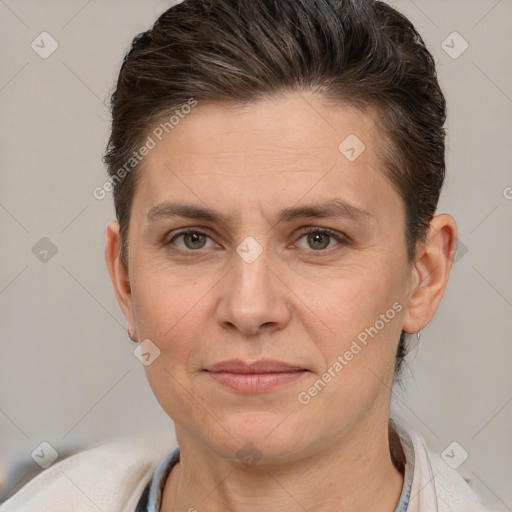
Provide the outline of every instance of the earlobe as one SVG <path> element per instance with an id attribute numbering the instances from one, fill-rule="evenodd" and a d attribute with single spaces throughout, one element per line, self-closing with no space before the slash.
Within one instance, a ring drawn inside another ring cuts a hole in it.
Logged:
<path id="1" fill-rule="evenodd" d="M 121 244 L 120 227 L 118 221 L 112 221 L 107 225 L 106 236 L 105 257 L 110 276 L 117 300 L 128 322 L 128 328 L 134 330 L 133 302 L 132 301 L 131 289 L 128 270 L 121 260 Z"/>
<path id="2" fill-rule="evenodd" d="M 457 239 L 457 227 L 454 218 L 447 214 L 435 215 L 430 223 L 430 228 L 426 240 L 418 246 L 415 261 L 411 268 L 411 276 L 408 303 L 404 317 L 403 330 L 409 333 L 415 333 L 426 327 L 431 320 L 445 292 L 456 251 Z"/>

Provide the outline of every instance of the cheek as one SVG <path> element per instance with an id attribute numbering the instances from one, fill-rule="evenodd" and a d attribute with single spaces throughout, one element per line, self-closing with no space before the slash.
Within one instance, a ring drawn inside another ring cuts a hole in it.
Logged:
<path id="1" fill-rule="evenodd" d="M 191 272 L 186 273 L 174 268 L 159 268 L 158 265 L 147 264 L 138 266 L 134 271 L 135 278 L 132 283 L 132 291 L 134 314 L 140 335 L 151 340 L 163 349 L 165 348 L 166 340 L 180 337 L 180 333 L 186 324 L 188 333 L 193 334 L 194 325 L 198 330 L 202 327 L 197 313 L 201 310 L 202 300 L 210 284 L 208 278 L 200 281 L 191 278 Z"/>
<path id="2" fill-rule="evenodd" d="M 196 400 L 191 400 L 190 361 L 197 360 L 200 349 L 200 342 L 202 334 L 206 328 L 205 319 L 211 317 L 207 311 L 208 301 L 204 299 L 206 291 L 202 285 L 186 279 L 182 279 L 174 272 L 154 270 L 150 272 L 140 271 L 132 287 L 134 310 L 137 326 L 141 339 L 149 339 L 158 347 L 159 355 L 150 365 L 144 367 L 148 381 L 156 398 L 162 407 L 173 420 L 183 424 L 194 423 L 193 418 L 202 418 L 201 398 L 194 395 Z"/>
<path id="3" fill-rule="evenodd" d="M 339 425 L 354 422 L 376 404 L 386 404 L 386 398 L 391 391 L 397 345 L 401 329 L 404 308 L 401 300 L 399 283 L 395 282 L 388 272 L 389 279 L 384 280 L 369 279 L 368 283 L 363 279 L 355 279 L 342 281 L 324 290 L 329 299 L 319 303 L 314 307 L 322 321 L 317 320 L 317 325 L 324 323 L 328 325 L 328 336 L 316 338 L 317 348 L 321 352 L 324 365 L 302 390 L 298 402 L 302 404 L 307 403 L 306 409 L 312 417 L 326 418 L 325 411 L 328 407 L 330 428 L 337 430 Z"/>
<path id="4" fill-rule="evenodd" d="M 403 276 L 398 276 L 390 266 L 385 270 L 376 265 L 371 268 L 363 269 L 345 275 L 343 279 L 328 281 L 320 288 L 304 288 L 304 293 L 310 293 L 304 301 L 316 315 L 314 321 L 318 325 L 317 333 L 321 332 L 326 334 L 317 338 L 316 343 L 327 369 L 342 357 L 344 381 L 343 386 L 356 387 L 360 390 L 368 384 L 368 376 L 372 373 L 387 381 L 394 366 L 395 356 L 405 310 L 403 293 L 404 287 Z"/>
<path id="5" fill-rule="evenodd" d="M 194 362 L 199 359 L 201 338 L 208 326 L 204 323 L 214 316 L 207 310 L 209 303 L 204 295 L 210 287 L 187 279 L 181 279 L 175 271 L 145 272 L 141 271 L 137 276 L 137 280 L 132 288 L 134 311 L 138 332 L 142 339 L 150 339 L 158 348 L 159 354 L 152 364 L 145 367 L 147 378 L 155 396 L 162 407 L 172 418 L 178 419 L 182 411 L 193 409 L 194 405 L 190 403 L 190 373 Z M 181 421 L 187 421 L 185 416 Z"/>
<path id="6" fill-rule="evenodd" d="M 340 274 L 332 275 L 314 284 L 310 281 L 304 279 L 299 287 L 297 280 L 294 284 L 294 291 L 313 312 L 317 313 L 317 320 L 325 323 L 326 332 L 334 336 L 340 336 L 345 339 L 354 337 L 366 328 L 371 326 L 397 302 L 403 301 L 403 292 L 405 285 L 403 276 L 398 276 L 391 266 L 384 266 L 372 261 L 371 264 L 341 270 Z M 394 320 L 397 307 L 390 313 Z"/>

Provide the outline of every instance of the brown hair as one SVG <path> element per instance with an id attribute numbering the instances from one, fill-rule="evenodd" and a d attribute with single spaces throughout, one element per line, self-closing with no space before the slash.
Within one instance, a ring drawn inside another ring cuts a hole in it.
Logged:
<path id="1" fill-rule="evenodd" d="M 149 130 L 166 115 L 190 101 L 241 104 L 286 91 L 312 91 L 334 101 L 377 111 L 380 125 L 388 143 L 382 154 L 383 171 L 404 201 L 406 210 L 405 237 L 409 261 L 413 261 L 417 242 L 424 239 L 436 209 L 445 174 L 444 145 L 445 100 L 437 80 L 434 60 L 411 22 L 387 4 L 374 0 L 185 0 L 162 13 L 151 29 L 136 36 L 122 64 L 116 88 L 111 97 L 112 129 L 104 159 L 113 185 L 114 202 L 122 240 L 121 260 L 127 265 L 127 244 L 131 205 L 140 172 L 140 164 L 126 173 L 126 163 L 142 145 Z M 406 333 L 402 331 L 397 353 L 395 375 L 398 380 L 406 348 Z"/>

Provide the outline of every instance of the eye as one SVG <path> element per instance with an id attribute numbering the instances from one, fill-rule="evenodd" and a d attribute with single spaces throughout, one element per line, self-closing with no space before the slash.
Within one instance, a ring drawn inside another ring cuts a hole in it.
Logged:
<path id="1" fill-rule="evenodd" d="M 297 244 L 300 248 L 311 249 L 315 251 L 324 251 L 331 248 L 336 245 L 338 245 L 343 242 L 343 238 L 330 230 L 323 228 L 314 228 L 308 228 L 299 240 L 306 239 L 307 247 L 301 247 Z M 336 241 L 336 244 L 332 243 Z"/>
<path id="2" fill-rule="evenodd" d="M 182 231 L 171 238 L 167 243 L 167 245 L 175 245 L 179 248 L 185 250 L 195 251 L 204 248 L 210 238 L 208 234 L 195 229 L 188 230 Z M 181 239 L 181 244 L 176 242 Z"/>
<path id="3" fill-rule="evenodd" d="M 328 229 L 316 227 L 312 227 L 305 230 L 296 245 L 300 249 L 312 250 L 318 252 L 324 252 L 347 241 L 342 236 Z M 208 233 L 193 228 L 191 229 L 183 230 L 174 235 L 165 245 L 174 246 L 183 251 L 198 251 L 207 247 L 208 242 L 214 244 L 209 247 L 221 247 L 213 241 Z M 300 243 L 305 238 L 305 245 Z"/>

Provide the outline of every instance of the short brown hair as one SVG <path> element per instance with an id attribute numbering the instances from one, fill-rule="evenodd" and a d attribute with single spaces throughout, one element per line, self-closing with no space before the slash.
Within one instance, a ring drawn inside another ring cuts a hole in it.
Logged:
<path id="1" fill-rule="evenodd" d="M 286 91 L 311 91 L 339 103 L 377 110 L 383 134 L 389 143 L 382 155 L 383 171 L 406 204 L 405 237 L 409 261 L 413 261 L 417 242 L 424 239 L 436 209 L 445 174 L 444 145 L 445 100 L 438 83 L 434 61 L 417 31 L 408 19 L 384 2 L 372 0 L 185 0 L 162 13 L 150 30 L 137 35 L 124 59 L 111 100 L 112 130 L 104 159 L 112 181 L 141 144 L 149 129 L 164 116 L 189 101 L 241 104 Z M 138 165 L 113 182 L 114 202 L 122 240 L 121 259 L 128 266 L 127 245 L 131 205 L 142 166 Z M 406 349 L 406 332 L 401 333 L 394 374 L 398 378 Z"/>

